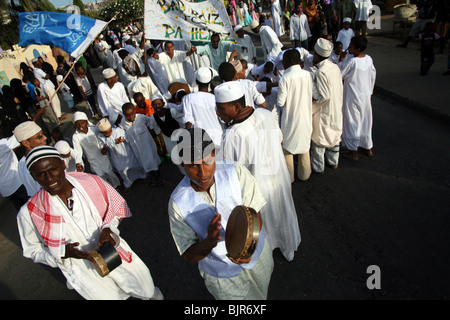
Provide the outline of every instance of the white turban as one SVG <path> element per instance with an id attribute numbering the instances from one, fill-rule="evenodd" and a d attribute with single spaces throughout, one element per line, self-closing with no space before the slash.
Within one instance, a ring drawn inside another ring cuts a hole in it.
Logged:
<path id="1" fill-rule="evenodd" d="M 235 101 L 243 97 L 244 93 L 242 85 L 239 81 L 230 81 L 221 84 L 214 88 L 214 93 L 216 100 L 216 102 L 221 103 L 225 103 Z"/>
<path id="2" fill-rule="evenodd" d="M 74 123 L 79 120 L 84 120 L 88 121 L 88 117 L 87 116 L 84 112 L 78 111 L 74 113 L 73 120 Z"/>
<path id="3" fill-rule="evenodd" d="M 13 133 L 17 141 L 20 142 L 24 140 L 26 140 L 43 130 L 33 121 L 27 121 L 20 124 L 14 129 Z"/>
<path id="4" fill-rule="evenodd" d="M 317 54 L 322 57 L 327 58 L 329 57 L 333 49 L 333 45 L 330 41 L 323 38 L 319 38 L 316 43 L 314 49 Z"/>

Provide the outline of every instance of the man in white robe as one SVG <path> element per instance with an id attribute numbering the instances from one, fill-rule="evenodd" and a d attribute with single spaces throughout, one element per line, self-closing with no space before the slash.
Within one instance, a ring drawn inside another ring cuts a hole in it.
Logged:
<path id="1" fill-rule="evenodd" d="M 21 181 L 24 186 L 29 197 L 34 196 L 41 187 L 33 178 L 30 173 L 25 164 L 26 160 L 26 155 L 34 148 L 38 146 L 42 146 L 47 144 L 47 137 L 43 133 L 42 129 L 33 121 L 27 121 L 20 124 L 15 128 L 13 132 L 14 136 L 19 143 L 23 146 L 25 151 L 25 155 L 19 160 L 18 167 L 18 174 Z"/>
<path id="2" fill-rule="evenodd" d="M 281 7 L 280 0 L 270 0 L 271 4 L 271 11 L 273 22 L 274 29 L 275 33 L 278 37 L 283 36 L 285 33 L 283 21 L 282 16 L 282 11 Z"/>
<path id="3" fill-rule="evenodd" d="M 103 82 L 98 85 L 97 100 L 100 111 L 103 116 L 112 118 L 114 115 L 122 113 L 122 107 L 124 103 L 130 102 L 129 98 L 126 92 L 124 85 L 118 81 L 118 77 L 113 69 L 109 68 L 102 71 L 105 82 Z"/>
<path id="4" fill-rule="evenodd" d="M 370 56 L 363 53 L 367 45 L 367 39 L 362 36 L 356 36 L 351 41 L 348 51 L 354 57 L 339 64 L 341 69 L 342 77 L 344 83 L 343 104 L 343 121 L 342 144 L 348 151 L 343 154 L 346 157 L 357 162 L 359 147 L 369 157 L 373 156 L 373 151 L 372 130 L 373 120 L 371 98 L 375 84 L 376 76 L 376 70 L 372 59 Z"/>
<path id="5" fill-rule="evenodd" d="M 186 77 L 183 63 L 188 60 L 186 59 L 195 52 L 195 47 L 192 47 L 189 51 L 185 52 L 185 51 L 176 50 L 172 41 L 166 41 L 164 47 L 166 51 L 154 57 L 162 64 L 167 75 L 167 78 L 170 84 L 174 82 L 180 82 L 188 84 Z"/>
<path id="6" fill-rule="evenodd" d="M 254 109 L 245 105 L 245 96 L 241 86 L 236 82 L 228 82 L 215 87 L 215 92 L 218 115 L 227 125 L 222 144 L 222 154 L 225 161 L 235 161 L 245 166 L 255 178 L 267 203 L 261 210 L 265 230 L 271 245 L 272 249 L 279 248 L 288 261 L 292 261 L 301 239 L 296 210 L 292 196 L 290 178 L 282 148 L 283 136 L 276 120 L 271 112 L 262 108 Z"/>
<path id="7" fill-rule="evenodd" d="M 329 41 L 320 37 L 315 46 L 314 63 L 317 68 L 316 77 L 318 100 L 313 102 L 313 128 L 311 148 L 311 166 L 313 172 L 322 173 L 325 167 L 325 161 L 331 168 L 338 168 L 339 152 L 339 144 L 341 140 L 342 128 L 342 120 L 343 89 L 341 73 L 339 67 L 328 59 L 333 49 L 333 44 Z"/>
<path id="8" fill-rule="evenodd" d="M 111 162 L 107 154 L 102 154 L 97 136 L 99 133 L 98 127 L 90 123 L 87 116 L 84 112 L 78 111 L 74 113 L 74 122 L 76 130 L 72 137 L 73 148 L 84 155 L 89 163 L 91 171 L 109 183 L 114 188 L 120 187 L 120 180 L 114 172 Z"/>
<path id="9" fill-rule="evenodd" d="M 146 174 L 138 159 L 131 148 L 126 138 L 126 133 L 121 127 L 114 127 L 109 123 L 108 119 L 102 118 L 97 124 L 100 133 L 97 135 L 101 149 L 103 154 L 108 154 L 113 165 L 122 178 L 125 191 L 129 191 L 134 181 L 146 178 Z"/>
<path id="10" fill-rule="evenodd" d="M 278 91 L 277 106 L 282 108 L 281 119 L 280 123 L 283 136 L 283 148 L 291 179 L 291 183 L 295 181 L 294 172 L 294 164 L 293 155 L 298 155 L 298 179 L 302 181 L 309 179 L 311 172 L 309 151 L 310 147 L 312 130 L 312 101 L 313 87 L 312 78 L 309 72 L 301 69 L 300 64 L 300 54 L 296 49 L 286 50 L 283 56 L 283 63 L 285 71 L 283 76 L 279 82 Z"/>
<path id="11" fill-rule="evenodd" d="M 236 163 L 224 163 L 215 161 L 215 153 L 213 141 L 204 130 L 198 128 L 186 129 L 182 140 L 177 146 L 180 157 L 176 161 L 184 167 L 186 175 L 173 192 L 170 198 L 168 207 L 171 232 L 179 253 L 189 262 L 198 264 L 199 270 L 207 288 L 216 300 L 260 300 L 267 299 L 268 288 L 274 264 L 270 244 L 260 223 L 260 235 L 255 251 L 249 259 L 238 260 L 227 257 L 227 251 L 225 245 L 225 231 L 230 213 L 236 206 L 241 205 L 253 208 L 260 218 L 259 210 L 265 205 L 265 201 L 254 178 L 245 167 Z"/>
<path id="12" fill-rule="evenodd" d="M 247 51 L 242 52 L 239 57 L 239 59 L 243 59 L 250 63 L 256 64 L 257 63 L 257 59 L 256 48 L 250 36 L 250 35 L 244 33 L 244 29 L 241 25 L 237 25 L 234 29 L 234 30 L 238 37 L 235 39 L 237 44 L 239 44 L 247 48 Z"/>
<path id="13" fill-rule="evenodd" d="M 215 98 L 213 94 L 209 92 L 209 85 L 213 77 L 213 71 L 208 67 L 201 67 L 196 71 L 196 76 L 198 87 L 198 91 L 189 94 L 183 97 L 182 101 L 183 109 L 183 121 L 187 129 L 194 127 L 203 129 L 208 132 L 209 135 L 217 146 L 220 146 L 223 130 L 216 113 L 216 109 Z"/>
<path id="14" fill-rule="evenodd" d="M 42 146 L 34 149 L 27 157 L 27 167 L 43 188 L 21 208 L 17 218 L 19 232 L 24 256 L 31 259 L 36 263 L 41 263 L 61 270 L 67 281 L 68 287 L 74 289 L 84 298 L 90 300 L 113 300 L 126 299 L 131 296 L 141 299 L 162 299 L 163 297 L 159 289 L 155 287 L 149 270 L 143 262 L 131 249 L 124 239 L 119 237 L 119 224 L 122 219 L 130 217 L 131 213 L 124 199 L 108 184 L 98 177 L 84 173 L 65 173 L 63 163 L 54 147 Z M 115 247 L 121 258 L 121 264 L 104 277 L 100 276 L 93 264 L 94 260 L 90 251 L 108 243 Z M 48 179 L 49 174 L 53 179 Z"/>
<path id="15" fill-rule="evenodd" d="M 153 129 L 153 124 L 150 117 L 146 115 L 137 113 L 133 104 L 131 103 L 125 103 L 122 108 L 124 118 L 120 125 L 125 131 L 130 146 L 149 178 L 153 178 L 152 185 L 162 185 L 163 183 L 159 169 L 161 161 L 157 151 L 156 134 Z"/>
<path id="16" fill-rule="evenodd" d="M 260 35 L 261 39 L 261 44 L 263 49 L 264 57 L 264 61 L 266 61 L 271 57 L 276 57 L 282 51 L 283 45 L 278 38 L 278 37 L 272 28 L 260 24 L 258 20 L 253 20 L 249 26 L 251 30 L 255 33 Z"/>

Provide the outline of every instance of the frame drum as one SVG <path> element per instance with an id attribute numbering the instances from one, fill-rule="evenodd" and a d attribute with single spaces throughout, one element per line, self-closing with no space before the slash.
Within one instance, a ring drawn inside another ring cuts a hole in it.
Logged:
<path id="1" fill-rule="evenodd" d="M 229 256 L 235 260 L 242 259 L 244 260 L 250 258 L 256 249 L 259 237 L 261 226 L 259 217 L 257 213 L 253 208 L 242 206 L 236 206 L 230 214 L 227 224 L 225 236 L 225 245 Z"/>
<path id="2" fill-rule="evenodd" d="M 107 242 L 101 247 L 99 247 L 90 251 L 91 255 L 95 261 L 95 263 L 92 263 L 94 267 L 99 274 L 99 275 L 103 277 L 107 275 L 116 268 L 121 265 L 122 261 L 120 255 L 112 244 Z"/>

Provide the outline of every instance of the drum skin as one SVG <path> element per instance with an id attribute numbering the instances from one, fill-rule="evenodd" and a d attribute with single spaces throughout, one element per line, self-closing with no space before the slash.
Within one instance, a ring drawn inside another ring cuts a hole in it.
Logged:
<path id="1" fill-rule="evenodd" d="M 103 246 L 96 249 L 90 251 L 91 255 L 95 261 L 93 264 L 94 267 L 99 274 L 99 275 L 103 277 L 107 275 L 116 268 L 121 265 L 122 262 L 119 254 L 112 244 L 107 241 Z"/>
<path id="2" fill-rule="evenodd" d="M 256 249 L 259 237 L 260 229 L 260 220 L 256 211 L 252 208 L 244 206 L 238 206 L 233 209 L 228 220 L 225 235 L 225 244 L 229 257 L 230 257 L 236 260 L 241 260 L 249 259 Z"/>

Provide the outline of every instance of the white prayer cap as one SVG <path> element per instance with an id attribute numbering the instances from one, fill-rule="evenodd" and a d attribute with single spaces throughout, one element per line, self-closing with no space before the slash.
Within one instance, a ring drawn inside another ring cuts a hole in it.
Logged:
<path id="1" fill-rule="evenodd" d="M 103 39 L 104 37 L 101 33 L 99 36 L 99 39 Z"/>
<path id="2" fill-rule="evenodd" d="M 74 113 L 73 120 L 74 124 L 77 121 L 81 120 L 85 120 L 88 121 L 88 117 L 87 116 L 84 112 L 80 111 L 78 111 Z"/>
<path id="3" fill-rule="evenodd" d="M 46 146 L 38 146 L 34 148 L 27 154 L 26 159 L 26 166 L 28 170 L 29 170 L 32 165 L 36 162 L 44 158 L 50 158 L 50 157 L 62 159 L 60 153 L 53 147 L 45 145 Z"/>
<path id="4" fill-rule="evenodd" d="M 258 27 L 260 23 L 259 22 L 259 21 L 255 19 L 251 21 L 250 26 L 249 24 L 250 29 L 254 29 Z"/>
<path id="5" fill-rule="evenodd" d="M 58 75 L 56 78 L 57 81 L 60 82 L 63 80 L 63 76 L 62 75 Z"/>
<path id="6" fill-rule="evenodd" d="M 158 100 L 159 99 L 163 101 L 165 101 L 164 97 L 160 94 L 155 94 L 151 96 L 150 99 L 152 103 L 154 100 Z"/>
<path id="7" fill-rule="evenodd" d="M 36 58 L 34 58 L 30 61 L 33 63 L 37 62 L 39 60 Z"/>
<path id="8" fill-rule="evenodd" d="M 116 74 L 114 70 L 114 69 L 111 68 L 107 68 L 103 70 L 102 74 L 105 79 L 108 79 L 114 77 Z"/>
<path id="9" fill-rule="evenodd" d="M 62 155 L 68 155 L 71 151 L 70 145 L 69 145 L 67 141 L 63 140 L 59 140 L 54 146 L 57 151 Z"/>
<path id="10" fill-rule="evenodd" d="M 347 17 L 343 19 L 343 23 L 349 22 L 350 24 L 352 21 L 352 19 L 348 17 Z"/>
<path id="11" fill-rule="evenodd" d="M 211 82 L 213 77 L 213 71 L 208 67 L 201 67 L 195 72 L 196 78 L 196 80 L 200 82 L 200 83 L 207 84 Z"/>
<path id="12" fill-rule="evenodd" d="M 242 29 L 243 28 L 242 25 L 236 25 L 234 28 L 234 32 L 236 32 Z"/>
<path id="13" fill-rule="evenodd" d="M 100 132 L 104 132 L 111 128 L 111 125 L 108 119 L 104 118 L 103 118 L 98 121 L 97 126 L 100 131 Z"/>
<path id="14" fill-rule="evenodd" d="M 114 45 L 120 44 L 120 41 L 116 40 L 114 43 Z"/>
<path id="15" fill-rule="evenodd" d="M 323 38 L 319 38 L 316 43 L 314 49 L 316 53 L 320 56 L 325 58 L 329 57 L 333 49 L 333 45 L 330 41 Z"/>
<path id="16" fill-rule="evenodd" d="M 221 84 L 214 88 L 214 93 L 216 101 L 216 102 L 221 103 L 225 103 L 235 101 L 243 97 L 244 93 L 242 85 L 239 81 L 230 81 Z"/>
<path id="17" fill-rule="evenodd" d="M 24 140 L 26 140 L 43 130 L 33 121 L 27 121 L 20 124 L 14 129 L 13 133 L 17 141 L 20 142 Z"/>

